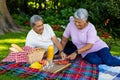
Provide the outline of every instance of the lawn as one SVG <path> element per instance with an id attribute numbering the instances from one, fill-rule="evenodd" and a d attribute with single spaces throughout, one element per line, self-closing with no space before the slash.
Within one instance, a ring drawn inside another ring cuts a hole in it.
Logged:
<path id="1" fill-rule="evenodd" d="M 8 33 L 4 35 L 0 35 L 0 60 L 7 56 L 9 52 L 9 48 L 13 42 L 14 43 L 17 44 L 22 47 L 23 46 L 25 45 L 25 39 L 27 34 L 27 30 L 26 32 L 14 33 Z M 114 44 L 112 46 L 111 52 L 113 55 L 120 56 L 120 50 L 119 52 L 120 48 L 120 45 L 118 45 Z M 62 33 L 62 32 L 55 31 L 56 35 L 59 37 L 61 37 Z M 117 41 L 118 44 L 120 43 L 120 41 Z"/>
<path id="2" fill-rule="evenodd" d="M 23 46 L 25 45 L 25 39 L 27 34 L 27 30 L 26 32 L 14 33 L 8 33 L 5 35 L 0 35 L 0 60 L 4 58 L 8 55 L 9 51 L 9 48 L 13 42 L 14 43 L 17 44 L 22 47 Z M 111 52 L 113 55 L 120 56 L 120 50 L 119 52 L 120 48 L 120 45 L 118 45 L 114 44 L 112 46 Z M 59 32 L 55 31 L 56 35 L 59 37 L 61 37 L 62 33 L 63 32 Z M 117 41 L 118 44 L 120 43 L 120 41 Z"/>
<path id="3" fill-rule="evenodd" d="M 4 35 L 0 35 L 0 60 L 1 60 L 6 57 L 9 53 L 10 52 L 9 49 L 10 45 L 13 43 L 17 44 L 22 47 L 23 46 L 25 45 L 25 39 L 27 34 L 27 30 L 26 32 L 14 33 L 8 33 Z M 120 46 L 113 44 L 115 45 L 112 45 L 111 53 L 116 56 L 120 56 Z M 6 74 L 1 76 L 0 75 L 0 80 L 23 80 L 25 79 L 17 78 L 17 79 L 13 76 Z M 61 37 L 62 33 L 63 32 L 59 32 L 55 31 L 56 35 L 59 37 Z M 118 43 L 120 43 L 119 40 Z"/>
<path id="4" fill-rule="evenodd" d="M 0 60 L 1 60 L 7 56 L 10 51 L 9 49 L 12 43 L 14 43 L 22 47 L 25 45 L 25 41 L 27 34 L 27 30 L 26 32 L 12 33 L 8 33 L 4 35 L 0 35 Z M 55 31 L 55 32 L 59 38 L 60 36 L 61 38 L 62 32 L 59 32 Z"/>

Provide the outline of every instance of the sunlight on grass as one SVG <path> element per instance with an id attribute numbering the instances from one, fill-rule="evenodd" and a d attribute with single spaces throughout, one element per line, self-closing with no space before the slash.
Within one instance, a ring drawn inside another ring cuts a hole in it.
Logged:
<path id="1" fill-rule="evenodd" d="M 1 46 L 0 44 L 0 50 L 7 50 L 8 48 L 8 46 Z"/>
<path id="2" fill-rule="evenodd" d="M 0 40 L 0 45 L 1 43 L 0 48 L 0 53 L 5 50 L 9 50 L 10 45 L 13 43 L 17 44 L 21 44 L 25 43 L 25 39 L 4 39 Z"/>
<path id="3" fill-rule="evenodd" d="M 120 56 L 120 46 L 112 45 L 111 51 L 112 55 L 119 56 Z"/>
<path id="4" fill-rule="evenodd" d="M 10 50 L 9 49 L 12 43 L 16 44 L 20 46 L 24 46 L 25 42 L 25 37 L 24 39 L 16 38 L 15 39 L 13 38 L 14 39 L 8 38 L 6 39 L 1 39 L 0 42 L 0 57 L 1 59 L 8 55 Z"/>
<path id="5" fill-rule="evenodd" d="M 111 54 L 115 56 L 120 56 L 120 52 L 112 51 L 111 50 Z"/>
<path id="6" fill-rule="evenodd" d="M 21 43 L 25 42 L 25 39 L 3 39 L 5 40 L 0 40 L 0 43 Z"/>

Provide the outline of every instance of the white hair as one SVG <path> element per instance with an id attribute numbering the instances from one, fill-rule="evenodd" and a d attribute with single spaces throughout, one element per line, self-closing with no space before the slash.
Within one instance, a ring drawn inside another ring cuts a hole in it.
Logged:
<path id="1" fill-rule="evenodd" d="M 32 28 L 35 24 L 35 22 L 40 20 L 43 21 L 42 17 L 38 15 L 33 15 L 30 19 L 30 26 L 32 26 Z"/>
<path id="2" fill-rule="evenodd" d="M 77 18 L 84 20 L 82 21 L 87 21 L 88 17 L 88 11 L 87 10 L 83 8 L 79 8 L 74 14 L 74 17 Z"/>

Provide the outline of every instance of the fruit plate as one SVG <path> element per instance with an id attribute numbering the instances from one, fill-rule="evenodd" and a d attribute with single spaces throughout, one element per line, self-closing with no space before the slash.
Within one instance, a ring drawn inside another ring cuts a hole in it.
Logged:
<path id="1" fill-rule="evenodd" d="M 45 68 L 42 70 L 48 72 L 53 73 L 57 73 L 63 70 L 71 65 L 71 63 L 63 64 L 57 64 L 54 62 L 53 61 L 53 66 L 52 66 L 48 68 Z"/>

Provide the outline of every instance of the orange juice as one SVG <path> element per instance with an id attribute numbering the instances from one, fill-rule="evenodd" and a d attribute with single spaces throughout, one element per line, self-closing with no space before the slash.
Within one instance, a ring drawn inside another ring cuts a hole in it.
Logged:
<path id="1" fill-rule="evenodd" d="M 54 56 L 54 46 L 52 45 L 51 44 L 48 48 L 47 59 L 48 61 L 52 61 Z"/>

